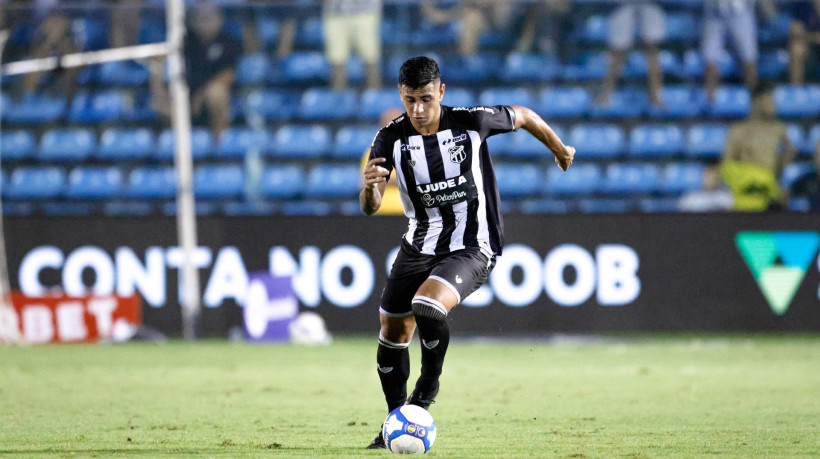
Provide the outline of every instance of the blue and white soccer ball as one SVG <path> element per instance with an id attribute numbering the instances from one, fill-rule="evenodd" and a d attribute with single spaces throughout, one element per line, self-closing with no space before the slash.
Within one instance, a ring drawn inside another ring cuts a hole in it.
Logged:
<path id="1" fill-rule="evenodd" d="M 394 453 L 401 454 L 414 454 L 425 453 L 431 449 L 435 441 L 436 435 L 436 426 L 433 418 L 427 410 L 415 405 L 403 405 L 393 410 L 387 417 L 383 426 L 383 438 L 388 449 Z"/>

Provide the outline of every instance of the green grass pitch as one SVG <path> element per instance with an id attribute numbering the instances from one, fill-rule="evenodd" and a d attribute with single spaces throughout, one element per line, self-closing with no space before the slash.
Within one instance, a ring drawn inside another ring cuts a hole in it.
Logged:
<path id="1" fill-rule="evenodd" d="M 497 342 L 454 340 L 449 351 L 438 402 L 430 409 L 438 424 L 438 439 L 429 456 L 488 457 L 589 457 L 820 456 L 820 336 L 658 336 L 650 335 L 616 339 Z M 217 340 L 197 343 L 0 347 L 0 457 L 98 457 L 121 456 L 161 457 L 386 456 L 390 453 L 363 449 L 377 432 L 385 412 L 375 367 L 375 339 L 343 338 L 328 347 L 235 344 Z M 413 341 L 413 382 L 418 370 L 418 340 Z"/>

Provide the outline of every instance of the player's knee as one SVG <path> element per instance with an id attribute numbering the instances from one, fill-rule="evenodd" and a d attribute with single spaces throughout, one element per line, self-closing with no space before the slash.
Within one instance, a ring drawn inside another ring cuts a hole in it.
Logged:
<path id="1" fill-rule="evenodd" d="M 447 315 L 447 310 L 442 303 L 434 299 L 424 296 L 416 295 L 412 301 L 412 308 L 415 318 L 427 318 L 440 321 L 444 321 Z"/>

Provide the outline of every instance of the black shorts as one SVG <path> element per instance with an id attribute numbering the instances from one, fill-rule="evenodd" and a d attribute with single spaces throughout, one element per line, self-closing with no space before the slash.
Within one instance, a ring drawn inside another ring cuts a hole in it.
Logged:
<path id="1" fill-rule="evenodd" d="M 412 314 L 411 302 L 422 283 L 428 279 L 436 279 L 448 287 L 456 296 L 459 303 L 476 290 L 486 281 L 495 264 L 495 256 L 490 257 L 477 247 L 470 247 L 442 255 L 431 255 L 417 254 L 403 239 L 401 247 L 395 260 L 381 297 L 380 312 L 388 317 L 405 317 Z"/>

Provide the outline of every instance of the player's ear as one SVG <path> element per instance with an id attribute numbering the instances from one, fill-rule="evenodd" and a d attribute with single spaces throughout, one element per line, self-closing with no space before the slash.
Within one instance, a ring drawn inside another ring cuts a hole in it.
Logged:
<path id="1" fill-rule="evenodd" d="M 441 82 L 439 92 L 440 90 L 439 98 L 439 102 L 441 101 L 445 92 L 445 86 L 446 86 L 443 82 L 442 84 Z"/>

